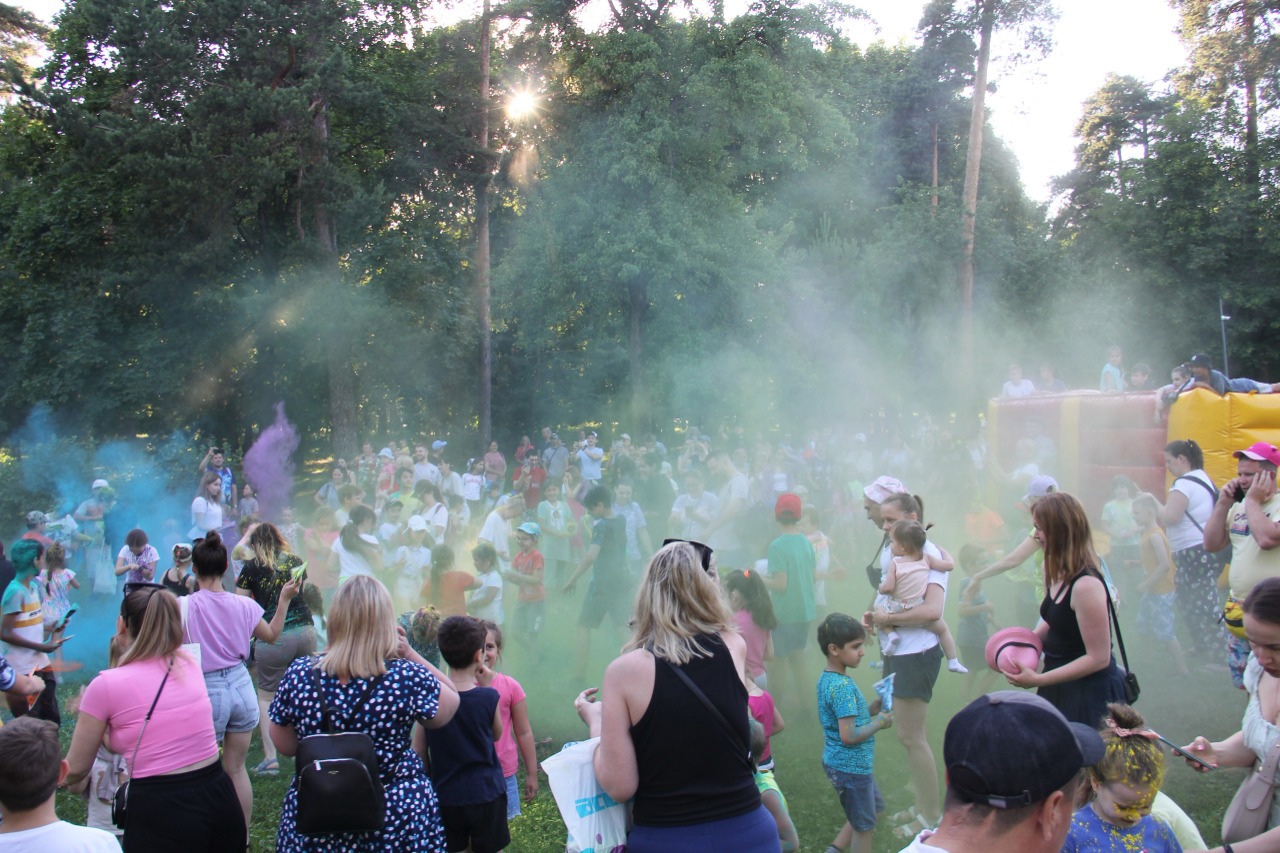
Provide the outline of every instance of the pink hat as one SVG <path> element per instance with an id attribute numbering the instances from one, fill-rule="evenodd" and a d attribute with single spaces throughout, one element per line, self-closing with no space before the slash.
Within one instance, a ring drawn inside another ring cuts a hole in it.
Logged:
<path id="1" fill-rule="evenodd" d="M 989 638 L 985 648 L 985 657 L 988 665 L 992 670 L 1006 674 L 1017 674 L 1019 664 L 1033 670 L 1037 668 L 1042 651 L 1042 642 L 1038 635 L 1029 629 L 1017 626 L 1013 626 L 999 630 Z"/>
<path id="2" fill-rule="evenodd" d="M 907 493 L 907 487 L 898 479 L 887 475 L 882 475 L 863 489 L 864 496 L 877 504 L 882 503 L 894 494 Z"/>
<path id="3" fill-rule="evenodd" d="M 1232 454 L 1235 459 L 1248 458 L 1257 461 L 1269 462 L 1280 467 L 1280 450 L 1274 445 L 1264 442 L 1258 442 L 1243 450 L 1237 450 Z"/>

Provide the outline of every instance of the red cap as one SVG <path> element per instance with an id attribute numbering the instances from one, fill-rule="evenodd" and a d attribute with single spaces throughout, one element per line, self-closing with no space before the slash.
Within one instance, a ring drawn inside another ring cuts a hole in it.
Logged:
<path id="1" fill-rule="evenodd" d="M 802 503 L 799 495 L 792 493 L 784 493 L 778 497 L 775 506 L 775 519 L 783 521 L 796 521 L 800 519 L 802 512 Z"/>

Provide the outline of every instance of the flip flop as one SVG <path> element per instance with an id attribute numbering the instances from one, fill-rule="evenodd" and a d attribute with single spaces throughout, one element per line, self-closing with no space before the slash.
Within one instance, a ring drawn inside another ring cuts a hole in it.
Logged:
<path id="1" fill-rule="evenodd" d="M 274 759 L 265 759 L 253 768 L 254 775 L 271 776 L 278 776 L 280 771 L 278 760 Z"/>

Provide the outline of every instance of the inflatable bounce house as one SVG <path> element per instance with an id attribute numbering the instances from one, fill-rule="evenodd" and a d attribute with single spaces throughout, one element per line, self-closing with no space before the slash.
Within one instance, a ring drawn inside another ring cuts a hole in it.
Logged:
<path id="1" fill-rule="evenodd" d="M 1235 476 L 1236 464 L 1231 452 L 1263 440 L 1280 446 L 1280 394 L 1230 393 L 1221 397 L 1203 388 L 1182 394 L 1169 411 L 1167 424 L 1157 422 L 1156 392 L 1107 394 L 1091 391 L 991 400 L 988 412 L 988 444 L 995 463 L 1007 473 L 1019 466 L 1018 445 L 1023 439 L 1054 442 L 1057 457 L 1047 472 L 1057 479 L 1062 490 L 1079 497 L 1092 519 L 1097 519 L 1104 503 L 1111 498 L 1113 477 L 1127 474 L 1143 490 L 1164 497 L 1169 480 L 1164 467 L 1163 448 L 1171 440 L 1192 438 L 1204 449 L 1206 471 L 1219 486 Z"/>

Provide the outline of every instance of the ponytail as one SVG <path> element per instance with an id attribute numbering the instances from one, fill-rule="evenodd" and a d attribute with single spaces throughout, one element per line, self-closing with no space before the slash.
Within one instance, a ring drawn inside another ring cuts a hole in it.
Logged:
<path id="1" fill-rule="evenodd" d="M 1165 446 L 1164 451 L 1172 458 L 1185 457 L 1193 470 L 1203 469 L 1204 461 L 1203 449 L 1192 438 L 1182 440 L 1175 440 Z"/>
<path id="2" fill-rule="evenodd" d="M 351 508 L 348 523 L 341 528 L 340 537 L 341 544 L 348 552 L 360 555 L 366 559 L 372 559 L 375 555 L 375 548 L 364 540 L 359 531 L 359 526 L 365 522 L 376 518 L 372 509 L 365 505 L 359 504 Z"/>

